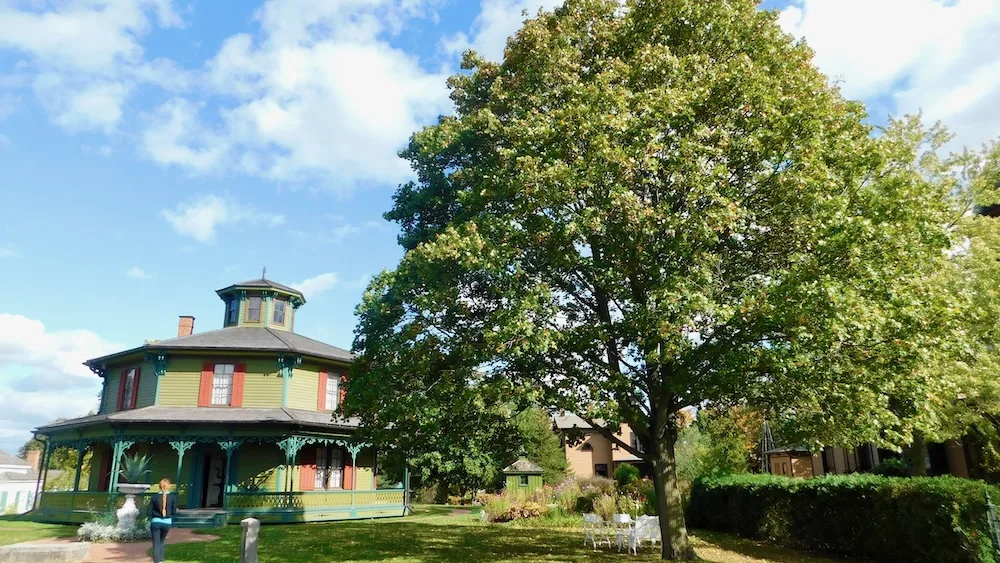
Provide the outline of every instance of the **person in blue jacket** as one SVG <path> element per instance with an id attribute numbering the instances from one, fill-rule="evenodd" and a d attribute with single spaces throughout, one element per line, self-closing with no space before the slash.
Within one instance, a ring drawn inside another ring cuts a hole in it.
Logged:
<path id="1" fill-rule="evenodd" d="M 169 492 L 171 483 L 168 478 L 162 478 L 159 483 L 160 493 L 152 496 L 149 501 L 148 508 L 153 547 L 153 557 L 154 563 L 160 563 L 164 562 L 165 542 L 167 534 L 173 523 L 173 519 L 177 511 L 177 500 L 175 495 Z"/>

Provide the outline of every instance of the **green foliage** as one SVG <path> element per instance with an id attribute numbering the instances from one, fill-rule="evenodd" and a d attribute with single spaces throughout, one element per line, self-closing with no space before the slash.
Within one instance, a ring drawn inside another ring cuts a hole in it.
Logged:
<path id="1" fill-rule="evenodd" d="M 448 80 L 457 112 L 414 134 L 402 155 L 416 170 L 417 181 L 401 186 L 386 217 L 399 223 L 405 255 L 397 267 L 374 278 L 358 308 L 354 367 L 346 409 L 391 443 L 441 452 L 442 464 L 486 466 L 505 422 L 496 405 L 535 403 L 630 426 L 647 448 L 637 454 L 659 471 L 671 537 L 664 538 L 664 555 L 690 557 L 673 457 L 677 411 L 694 405 L 752 402 L 775 408 L 784 427 L 813 443 L 907 442 L 932 387 L 923 366 L 951 340 L 946 298 L 932 278 L 953 242 L 947 227 L 954 214 L 951 179 L 922 174 L 927 136 L 915 120 L 893 122 L 876 137 L 861 104 L 847 101 L 812 64 L 812 51 L 780 30 L 773 12 L 758 10 L 756 1 L 630 0 L 568 0 L 563 7 L 530 20 L 509 42 L 501 65 L 467 53 L 462 72 Z"/>
<path id="2" fill-rule="evenodd" d="M 146 455 L 135 454 L 128 456 L 123 456 L 121 463 L 122 467 L 119 472 L 120 477 L 127 483 L 135 483 L 133 484 L 143 483 L 145 478 L 151 473 L 151 458 Z"/>
<path id="3" fill-rule="evenodd" d="M 699 478 L 693 485 L 689 510 L 689 520 L 693 526 L 722 531 L 788 546 L 880 561 L 918 562 L 994 562 L 985 509 L 985 494 L 989 487 L 981 482 L 949 477 L 927 478 L 895 478 L 867 475 L 839 476 L 809 479 L 795 479 L 766 475 L 735 475 L 731 476 Z"/>
<path id="4" fill-rule="evenodd" d="M 618 504 L 615 496 L 611 494 L 600 494 L 593 499 L 593 512 L 599 515 L 606 521 L 611 521 L 612 517 L 618 512 Z"/>
<path id="5" fill-rule="evenodd" d="M 871 473 L 889 477 L 904 477 L 908 475 L 908 468 L 907 464 L 903 459 L 895 458 L 890 458 L 881 461 L 879 465 L 872 470 Z"/>
<path id="6" fill-rule="evenodd" d="M 518 414 L 515 420 L 523 449 L 527 458 L 538 465 L 543 469 L 543 483 L 550 485 L 554 485 L 564 480 L 566 476 L 567 464 L 564 451 L 559 439 L 552 428 L 552 420 L 549 414 L 543 409 L 536 407 L 530 407 Z"/>
<path id="7" fill-rule="evenodd" d="M 622 463 L 615 469 L 614 476 L 616 484 L 619 488 L 625 488 L 630 486 L 639 481 L 640 477 L 640 472 L 638 468 L 628 463 Z"/>

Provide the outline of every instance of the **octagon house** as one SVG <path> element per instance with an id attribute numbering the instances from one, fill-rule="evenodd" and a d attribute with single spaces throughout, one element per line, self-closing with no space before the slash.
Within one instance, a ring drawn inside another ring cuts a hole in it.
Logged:
<path id="1" fill-rule="evenodd" d="M 262 278 L 232 285 L 216 292 L 224 303 L 223 328 L 194 334 L 194 317 L 180 317 L 177 338 L 153 342 L 84 362 L 104 382 L 98 414 L 45 425 L 35 431 L 47 441 L 43 468 L 56 447 L 76 450 L 78 465 L 72 490 L 43 492 L 38 498 L 34 519 L 52 522 L 81 522 L 121 505 L 124 496 L 117 491 L 122 457 L 133 454 L 148 455 L 152 462 L 150 495 L 161 477 L 169 477 L 175 484 L 180 512 L 178 526 L 215 526 L 252 516 L 266 523 L 398 516 L 404 513 L 404 489 L 377 482 L 377 448 L 354 439 L 357 421 L 336 416 L 352 355 L 347 351 L 294 333 L 295 317 L 306 298 L 297 290 Z"/>

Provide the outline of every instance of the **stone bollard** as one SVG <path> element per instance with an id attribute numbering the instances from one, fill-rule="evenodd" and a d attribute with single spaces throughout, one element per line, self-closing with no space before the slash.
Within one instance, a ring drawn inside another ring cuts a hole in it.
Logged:
<path id="1" fill-rule="evenodd" d="M 242 529 L 242 537 L 240 563 L 258 563 L 258 559 L 257 546 L 260 527 L 260 521 L 254 518 L 247 518 L 241 521 Z"/>

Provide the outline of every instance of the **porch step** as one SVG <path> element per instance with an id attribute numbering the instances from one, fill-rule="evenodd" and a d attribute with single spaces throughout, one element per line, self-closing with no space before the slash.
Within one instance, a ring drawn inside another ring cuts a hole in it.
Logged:
<path id="1" fill-rule="evenodd" d="M 224 510 L 208 509 L 186 509 L 184 510 L 179 510 L 173 520 L 174 526 L 181 528 L 217 528 L 224 527 L 227 522 L 227 514 Z"/>

